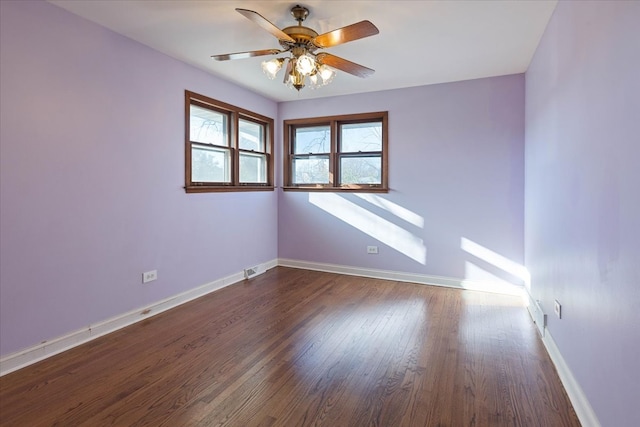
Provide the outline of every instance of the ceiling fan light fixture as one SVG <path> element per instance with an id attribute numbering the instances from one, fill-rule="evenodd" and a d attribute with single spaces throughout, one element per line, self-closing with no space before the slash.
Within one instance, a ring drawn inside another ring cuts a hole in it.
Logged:
<path id="1" fill-rule="evenodd" d="M 315 89 L 322 86 L 321 81 L 316 71 L 309 76 L 309 86 L 311 89 Z"/>
<path id="2" fill-rule="evenodd" d="M 270 60 L 262 62 L 262 69 L 269 79 L 273 80 L 281 68 L 285 59 L 283 58 L 275 58 Z"/>
<path id="3" fill-rule="evenodd" d="M 323 64 L 318 67 L 318 73 L 320 76 L 322 80 L 322 85 L 326 85 L 332 82 L 335 77 L 336 73 L 336 71 L 332 68 L 324 64 Z"/>
<path id="4" fill-rule="evenodd" d="M 307 76 L 314 72 L 316 68 L 316 63 L 315 58 L 307 54 L 303 54 L 298 57 L 296 61 L 296 70 L 304 76 Z"/>

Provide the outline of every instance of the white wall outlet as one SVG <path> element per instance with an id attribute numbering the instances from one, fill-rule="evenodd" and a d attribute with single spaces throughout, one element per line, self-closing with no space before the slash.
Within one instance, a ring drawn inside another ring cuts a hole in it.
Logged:
<path id="1" fill-rule="evenodd" d="M 158 276 L 157 275 L 157 270 L 151 270 L 153 271 L 144 272 L 142 276 L 142 283 L 146 283 L 157 280 Z"/>
<path id="2" fill-rule="evenodd" d="M 556 315 L 560 320 L 561 318 L 561 305 L 559 301 L 555 299 L 554 304 L 554 311 Z"/>
<path id="3" fill-rule="evenodd" d="M 378 247 L 376 246 L 367 246 L 367 253 L 370 254 L 378 254 Z"/>

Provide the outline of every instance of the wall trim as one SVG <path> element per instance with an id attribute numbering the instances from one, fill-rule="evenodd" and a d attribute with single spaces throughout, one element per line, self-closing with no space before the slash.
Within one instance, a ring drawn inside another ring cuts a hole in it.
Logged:
<path id="1" fill-rule="evenodd" d="M 241 271 L 154 303 L 96 323 L 59 337 L 45 341 L 39 344 L 8 355 L 0 359 L 0 376 L 2 376 L 60 353 L 153 316 L 245 279 L 245 272 Z M 253 266 L 258 268 L 257 274 L 261 274 L 277 265 L 276 259 Z"/>
<path id="2" fill-rule="evenodd" d="M 542 341 L 555 367 L 559 377 L 575 410 L 577 416 L 581 423 L 585 427 L 600 427 L 599 421 L 588 400 L 564 359 L 558 347 L 547 329 L 546 320 L 546 316 L 539 302 L 526 290 L 527 302 L 527 309 L 541 335 Z"/>
<path id="3" fill-rule="evenodd" d="M 314 262 L 298 260 L 279 258 L 278 265 L 280 266 L 335 273 L 374 278 L 431 285 L 469 290 L 475 290 L 496 293 L 514 295 L 522 297 L 525 295 L 523 286 L 511 284 L 492 282 L 483 282 L 471 281 L 464 279 L 394 271 L 349 266 Z"/>
<path id="4" fill-rule="evenodd" d="M 561 381 L 575 410 L 577 416 L 583 427 L 600 427 L 601 425 L 595 413 L 582 389 L 570 370 L 554 340 L 546 327 L 546 330 L 542 340 L 555 366 Z"/>

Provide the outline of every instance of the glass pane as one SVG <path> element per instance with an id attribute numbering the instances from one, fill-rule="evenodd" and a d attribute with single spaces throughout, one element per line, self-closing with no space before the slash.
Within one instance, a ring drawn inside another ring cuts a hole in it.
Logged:
<path id="1" fill-rule="evenodd" d="M 221 113 L 190 104 L 190 141 L 224 146 L 228 146 L 227 129 L 228 129 L 227 116 Z"/>
<path id="2" fill-rule="evenodd" d="M 267 156 L 263 154 L 258 154 L 240 153 L 240 161 L 239 178 L 241 183 L 267 183 Z"/>
<path id="3" fill-rule="evenodd" d="M 191 178 L 192 182 L 220 182 L 227 183 L 231 181 L 230 166 L 230 154 L 228 150 L 209 147 L 202 147 L 192 146 L 191 161 L 192 165 Z"/>
<path id="4" fill-rule="evenodd" d="M 340 184 L 381 184 L 381 156 L 372 156 L 370 157 L 344 157 L 340 159 L 341 176 L 341 180 Z"/>
<path id="5" fill-rule="evenodd" d="M 363 152 L 382 151 L 382 122 L 370 122 L 366 123 L 344 124 L 340 126 L 341 132 L 341 152 Z"/>
<path id="6" fill-rule="evenodd" d="M 294 159 L 292 165 L 293 171 L 293 184 L 325 184 L 329 183 L 329 160 L 328 156 L 316 156 L 314 157 Z"/>
<path id="7" fill-rule="evenodd" d="M 265 152 L 264 129 L 263 125 L 253 122 L 240 119 L 239 122 L 239 149 L 252 150 L 260 152 Z"/>
<path id="8" fill-rule="evenodd" d="M 307 154 L 330 153 L 330 126 L 317 126 L 314 127 L 295 128 L 294 145 L 294 154 Z"/>

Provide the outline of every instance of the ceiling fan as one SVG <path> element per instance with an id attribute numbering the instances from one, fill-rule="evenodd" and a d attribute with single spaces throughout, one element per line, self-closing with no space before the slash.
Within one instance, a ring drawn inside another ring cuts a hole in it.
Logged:
<path id="1" fill-rule="evenodd" d="M 278 39 L 282 49 L 268 49 L 217 55 L 211 57 L 219 61 L 288 53 L 290 57 L 282 57 L 262 62 L 262 68 L 266 75 L 271 79 L 275 78 L 277 73 L 286 62 L 285 74 L 283 82 L 299 91 L 305 86 L 305 80 L 307 76 L 312 88 L 329 84 L 335 75 L 334 68 L 362 78 L 372 75 L 374 70 L 339 57 L 325 52 L 316 53 L 317 50 L 328 48 L 374 35 L 379 33 L 378 28 L 367 19 L 320 35 L 313 29 L 303 26 L 302 23 L 307 17 L 310 11 L 305 7 L 298 5 L 291 8 L 291 15 L 299 24 L 280 29 L 258 13 L 249 9 L 236 8 L 235 10 L 267 31 Z"/>

